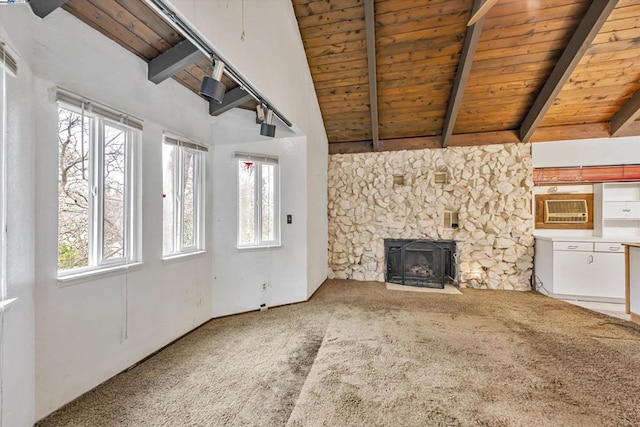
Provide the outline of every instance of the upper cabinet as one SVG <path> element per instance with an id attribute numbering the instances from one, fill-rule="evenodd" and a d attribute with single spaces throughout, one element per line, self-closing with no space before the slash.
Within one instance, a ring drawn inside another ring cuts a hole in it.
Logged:
<path id="1" fill-rule="evenodd" d="M 597 236 L 604 236 L 635 237 L 640 236 L 640 182 L 616 182 L 614 183 L 602 183 L 594 185 L 594 234 Z"/>

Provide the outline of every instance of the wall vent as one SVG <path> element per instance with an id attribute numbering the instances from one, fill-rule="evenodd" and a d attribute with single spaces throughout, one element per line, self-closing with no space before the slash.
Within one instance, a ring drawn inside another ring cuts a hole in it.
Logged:
<path id="1" fill-rule="evenodd" d="M 567 200 L 545 200 L 544 222 L 554 224 L 563 224 L 588 223 L 588 214 L 587 201 L 583 199 L 572 199 Z"/>
<path id="2" fill-rule="evenodd" d="M 446 171 L 440 171 L 434 173 L 434 180 L 435 184 L 447 184 L 448 182 L 448 177 Z"/>
<path id="3" fill-rule="evenodd" d="M 396 186 L 404 186 L 405 184 L 405 180 L 404 175 L 396 174 L 394 174 L 393 177 L 393 185 Z"/>
<path id="4" fill-rule="evenodd" d="M 458 227 L 458 213 L 453 211 L 445 210 L 443 214 L 443 225 L 445 229 L 457 229 Z"/>

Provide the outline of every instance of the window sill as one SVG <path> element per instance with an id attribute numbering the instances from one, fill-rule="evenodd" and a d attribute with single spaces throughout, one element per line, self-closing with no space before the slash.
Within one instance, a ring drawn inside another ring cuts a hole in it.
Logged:
<path id="1" fill-rule="evenodd" d="M 18 301 L 18 298 L 9 298 L 4 300 L 0 301 L 0 312 L 4 313 L 5 312 Z"/>
<path id="2" fill-rule="evenodd" d="M 86 271 L 73 274 L 69 274 L 64 276 L 59 276 L 57 280 L 59 287 L 65 287 L 88 282 L 107 277 L 118 275 L 132 271 L 136 271 L 141 269 L 144 263 L 140 262 L 137 262 L 111 267 L 102 268 L 94 270 Z"/>
<path id="3" fill-rule="evenodd" d="M 274 249 L 278 249 L 282 248 L 282 247 L 283 246 L 280 244 L 275 245 L 253 246 L 246 246 L 236 247 L 239 252 L 260 251 Z"/>
<path id="4" fill-rule="evenodd" d="M 163 257 L 162 262 L 165 265 L 188 260 L 205 256 L 207 252 L 204 250 L 197 250 L 199 251 L 187 252 Z"/>

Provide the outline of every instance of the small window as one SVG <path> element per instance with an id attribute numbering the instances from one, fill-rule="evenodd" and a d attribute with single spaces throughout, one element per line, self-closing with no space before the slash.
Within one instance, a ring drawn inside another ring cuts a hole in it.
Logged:
<path id="1" fill-rule="evenodd" d="M 81 108 L 60 103 L 58 112 L 58 270 L 61 276 L 65 274 L 126 264 L 137 260 L 136 205 L 136 163 L 137 143 L 140 132 L 124 124 L 113 121 L 91 111 L 90 105 L 80 101 Z"/>
<path id="2" fill-rule="evenodd" d="M 195 143 L 186 141 L 165 135 L 163 146 L 163 256 L 170 256 L 204 250 L 203 230 L 204 212 L 205 153 L 208 149 Z"/>
<path id="3" fill-rule="evenodd" d="M 238 248 L 253 247 L 263 247 L 276 246 L 280 245 L 279 181 L 278 158 L 255 155 L 238 155 L 236 157 L 238 172 Z"/>

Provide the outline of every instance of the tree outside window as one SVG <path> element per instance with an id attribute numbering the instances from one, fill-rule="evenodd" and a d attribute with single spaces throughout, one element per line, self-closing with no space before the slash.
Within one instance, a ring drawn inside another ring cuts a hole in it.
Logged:
<path id="1" fill-rule="evenodd" d="M 136 131 L 98 116 L 60 106 L 59 110 L 58 133 L 59 146 L 58 167 L 58 269 L 62 272 L 79 269 L 87 269 L 127 262 L 133 257 L 133 220 L 130 208 L 133 202 L 133 190 L 131 181 L 133 176 L 132 145 L 135 139 Z"/>

